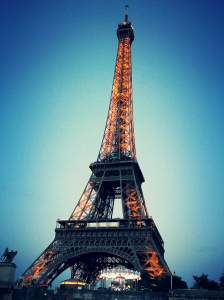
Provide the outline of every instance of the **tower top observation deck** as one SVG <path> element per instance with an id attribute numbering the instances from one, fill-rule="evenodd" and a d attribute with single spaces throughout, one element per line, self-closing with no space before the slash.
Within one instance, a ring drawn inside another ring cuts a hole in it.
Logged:
<path id="1" fill-rule="evenodd" d="M 131 44 L 134 39 L 134 31 L 131 22 L 128 22 L 128 5 L 125 6 L 126 10 L 125 17 L 125 21 L 122 23 L 118 24 L 117 34 L 118 40 L 129 37 L 130 38 L 130 42 Z"/>

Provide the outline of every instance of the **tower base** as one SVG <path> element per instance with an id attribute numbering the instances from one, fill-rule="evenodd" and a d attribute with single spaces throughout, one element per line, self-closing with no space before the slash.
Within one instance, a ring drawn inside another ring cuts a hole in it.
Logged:
<path id="1" fill-rule="evenodd" d="M 55 239 L 23 275 L 23 285 L 26 286 L 34 285 L 39 287 L 48 286 L 65 270 L 70 267 L 72 278 L 78 279 L 87 284 L 96 283 L 102 270 L 114 268 L 115 266 L 122 265 L 128 269 L 140 272 L 147 271 L 151 277 L 169 275 L 170 271 L 164 259 L 164 253 L 163 242 L 152 218 L 148 218 L 139 220 L 135 219 L 130 220 L 126 219 L 112 219 L 92 221 L 82 220 L 77 221 L 69 220 L 58 220 L 58 225 L 54 232 L 56 232 Z M 36 276 L 39 272 L 40 276 Z"/>

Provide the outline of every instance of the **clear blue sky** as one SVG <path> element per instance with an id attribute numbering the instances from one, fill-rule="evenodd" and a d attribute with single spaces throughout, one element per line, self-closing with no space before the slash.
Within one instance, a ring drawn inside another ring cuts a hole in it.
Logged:
<path id="1" fill-rule="evenodd" d="M 19 251 L 14 261 L 17 265 L 16 278 L 30 265 L 53 240 L 56 219 L 68 219 L 79 199 L 90 176 L 89 164 L 97 158 L 107 116 L 118 42 L 116 35 L 117 24 L 124 21 L 125 4 L 129 4 L 129 18 L 135 30 L 135 39 L 132 45 L 135 134 L 138 160 L 146 181 L 142 186 L 149 213 L 153 218 L 165 242 L 165 258 L 171 270 L 184 279 L 191 287 L 193 275 L 208 274 L 210 279 L 218 281 L 224 269 L 224 156 L 224 0 L 131 0 L 127 3 L 119 0 L 110 1 L 100 0 L 95 1 L 55 0 L 38 1 L 34 0 L 1 0 L 0 21 L 0 188 L 0 218 L 1 222 L 0 237 L 0 253 L 6 248 Z M 121 212 L 117 209 L 114 217 L 121 216 Z"/>

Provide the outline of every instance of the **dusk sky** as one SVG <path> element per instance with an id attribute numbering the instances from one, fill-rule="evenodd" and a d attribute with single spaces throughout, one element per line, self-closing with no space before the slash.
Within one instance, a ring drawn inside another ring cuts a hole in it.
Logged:
<path id="1" fill-rule="evenodd" d="M 116 35 L 117 25 L 124 21 L 125 4 L 129 4 L 129 19 L 134 27 L 135 39 L 132 45 L 133 89 L 135 135 L 138 161 L 145 178 L 142 188 L 149 213 L 153 218 L 165 244 L 165 259 L 171 270 L 192 286 L 192 275 L 208 274 L 209 279 L 218 281 L 224 269 L 224 0 L 130 0 L 126 2 L 118 0 L 79 0 L 0 0 L 0 202 L 0 256 L 6 248 L 19 251 L 14 260 L 17 266 L 15 280 L 19 277 L 53 240 L 56 220 L 69 218 L 83 191 L 91 173 L 88 167 L 97 157 L 103 134 L 108 110 L 118 43 Z M 68 272 L 55 280 L 54 285 L 70 276 Z M 113 217 L 122 217 L 122 212 L 117 207 Z"/>

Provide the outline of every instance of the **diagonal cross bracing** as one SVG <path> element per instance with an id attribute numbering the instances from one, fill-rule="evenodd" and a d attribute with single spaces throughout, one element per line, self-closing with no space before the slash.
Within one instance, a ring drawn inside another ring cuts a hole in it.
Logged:
<path id="1" fill-rule="evenodd" d="M 68 220 L 58 220 L 54 240 L 20 277 L 16 284 L 28 287 L 32 285 L 37 286 L 43 285 L 48 286 L 65 270 L 70 267 L 72 277 L 80 278 L 87 283 L 96 283 L 99 278 L 100 268 L 111 268 L 120 264 L 130 269 L 140 272 L 144 270 L 148 272 L 151 277 L 171 275 L 170 270 L 164 259 L 163 241 L 154 222 L 148 213 L 141 185 L 145 181 L 137 161 L 134 134 L 132 87 L 131 45 L 134 38 L 134 31 L 126 13 L 125 22 L 118 25 L 117 36 L 119 41 L 110 101 L 106 124 L 97 160 L 89 165 L 92 173 L 82 194 L 74 210 Z M 123 218 L 119 219 L 113 217 L 115 200 L 121 202 Z"/>

